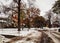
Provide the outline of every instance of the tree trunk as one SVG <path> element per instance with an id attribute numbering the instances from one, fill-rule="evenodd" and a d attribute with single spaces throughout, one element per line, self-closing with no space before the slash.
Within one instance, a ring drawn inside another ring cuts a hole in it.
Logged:
<path id="1" fill-rule="evenodd" d="M 22 0 L 18 0 L 18 31 L 20 31 L 20 1 Z"/>
<path id="2" fill-rule="evenodd" d="M 49 17 L 49 28 L 51 28 L 51 17 Z"/>

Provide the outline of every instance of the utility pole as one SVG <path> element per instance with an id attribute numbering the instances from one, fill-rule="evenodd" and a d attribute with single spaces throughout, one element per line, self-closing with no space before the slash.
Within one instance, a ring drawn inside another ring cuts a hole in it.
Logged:
<path id="1" fill-rule="evenodd" d="M 20 31 L 20 1 L 22 0 L 18 0 L 18 31 Z"/>

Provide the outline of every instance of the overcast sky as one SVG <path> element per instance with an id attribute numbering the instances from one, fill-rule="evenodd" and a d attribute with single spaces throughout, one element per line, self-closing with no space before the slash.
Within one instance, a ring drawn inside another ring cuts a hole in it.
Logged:
<path id="1" fill-rule="evenodd" d="M 41 14 L 42 16 L 46 13 L 45 12 L 51 9 L 56 0 L 36 0 L 36 3 L 35 3 L 37 7 L 41 10 Z M 0 0 L 2 2 L 3 2 L 4 5 L 8 5 L 13 1 L 11 0 L 7 1 L 9 0 Z M 23 0 L 26 2 L 27 4 L 27 0 Z"/>

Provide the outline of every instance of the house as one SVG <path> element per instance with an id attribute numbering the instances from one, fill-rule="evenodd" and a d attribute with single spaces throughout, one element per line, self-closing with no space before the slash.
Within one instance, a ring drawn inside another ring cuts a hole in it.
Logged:
<path id="1" fill-rule="evenodd" d="M 8 25 L 7 24 L 9 20 L 8 21 L 9 15 L 7 15 L 2 12 L 0 14 L 0 28 L 4 27 L 4 25 Z"/>

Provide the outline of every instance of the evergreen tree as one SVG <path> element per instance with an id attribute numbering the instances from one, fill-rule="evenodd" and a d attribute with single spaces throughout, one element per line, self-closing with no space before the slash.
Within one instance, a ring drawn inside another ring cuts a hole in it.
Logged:
<path id="1" fill-rule="evenodd" d="M 57 0 L 52 8 L 54 13 L 60 14 L 60 0 Z"/>

